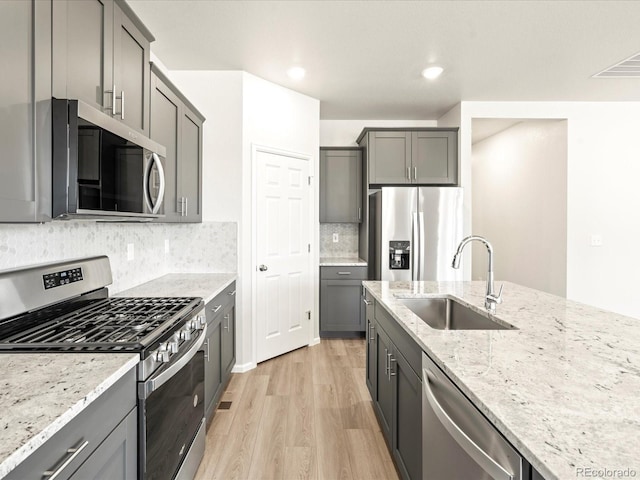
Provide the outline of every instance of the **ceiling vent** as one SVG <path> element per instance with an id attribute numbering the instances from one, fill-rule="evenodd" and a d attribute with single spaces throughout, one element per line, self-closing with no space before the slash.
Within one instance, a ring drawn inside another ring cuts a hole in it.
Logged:
<path id="1" fill-rule="evenodd" d="M 639 53 L 594 75 L 595 78 L 640 78 L 640 53 Z"/>

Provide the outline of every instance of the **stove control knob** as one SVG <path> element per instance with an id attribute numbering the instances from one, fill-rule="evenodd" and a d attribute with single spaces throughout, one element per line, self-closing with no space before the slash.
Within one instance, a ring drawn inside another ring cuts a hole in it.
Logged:
<path id="1" fill-rule="evenodd" d="M 171 341 L 169 342 L 168 343 L 168 350 L 171 354 L 175 354 L 178 353 L 179 348 L 179 344 L 178 341 Z"/>
<path id="2" fill-rule="evenodd" d="M 179 336 L 180 340 L 187 341 L 191 339 L 191 330 L 188 326 L 181 330 L 180 329 Z"/>
<path id="3" fill-rule="evenodd" d="M 197 330 L 201 330 L 205 328 L 206 324 L 206 317 L 203 315 L 198 315 L 196 318 L 196 328 Z"/>
<path id="4" fill-rule="evenodd" d="M 157 362 L 161 363 L 165 363 L 169 362 L 170 358 L 170 352 L 168 349 L 168 345 L 164 342 L 155 353 L 155 358 Z"/>
<path id="5" fill-rule="evenodd" d="M 185 326 L 185 330 L 190 330 L 188 331 L 196 330 L 197 326 L 197 322 L 196 319 L 194 319 L 186 322 Z"/>

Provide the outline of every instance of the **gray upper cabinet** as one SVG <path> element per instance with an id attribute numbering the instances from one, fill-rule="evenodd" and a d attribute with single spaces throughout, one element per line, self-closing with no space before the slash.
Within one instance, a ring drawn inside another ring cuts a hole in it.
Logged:
<path id="1" fill-rule="evenodd" d="M 53 97 L 79 99 L 122 121 L 130 127 L 144 134 L 149 135 L 149 109 L 150 43 L 155 39 L 127 4 L 122 0 L 55 0 L 53 4 L 53 67 Z"/>
<path id="2" fill-rule="evenodd" d="M 113 51 L 113 82 L 116 88 L 116 112 L 116 116 L 129 126 L 147 135 L 149 134 L 149 97 L 150 61 L 150 44 L 154 39 L 153 37 L 137 18 L 128 5 L 121 1 L 116 1 L 114 8 Z"/>
<path id="3" fill-rule="evenodd" d="M 205 119 L 170 81 L 156 65 L 151 64 L 151 73 L 150 138 L 166 146 L 165 171 L 166 186 L 165 191 L 165 217 L 159 221 L 170 222 L 202 222 L 202 126 Z"/>
<path id="4" fill-rule="evenodd" d="M 362 151 L 358 148 L 328 148 L 322 147 L 320 151 L 320 223 L 360 223 L 363 217 L 362 200 Z"/>
<path id="5" fill-rule="evenodd" d="M 358 139 L 359 145 L 367 147 L 368 179 L 371 185 L 394 185 L 411 184 L 434 185 L 457 185 L 458 168 L 457 129 L 431 128 L 401 130 L 397 129 L 372 130 L 365 128 Z"/>
<path id="6" fill-rule="evenodd" d="M 402 131 L 374 131 L 369 134 L 368 164 L 369 162 L 369 184 L 395 184 L 410 183 L 411 163 L 411 133 Z"/>
<path id="7" fill-rule="evenodd" d="M 411 132 L 412 146 L 412 154 L 413 182 L 420 184 L 456 185 L 457 181 L 457 132 L 449 130 L 439 130 L 437 131 L 417 131 Z"/>
<path id="8" fill-rule="evenodd" d="M 0 91 L 0 156 L 2 164 L 2 174 L 0 178 L 0 222 L 42 222 L 50 219 L 51 211 L 51 10 L 51 2 L 39 1 L 10 0 L 2 2 L 0 20 L 0 57 L 2 61 L 2 87 Z"/>

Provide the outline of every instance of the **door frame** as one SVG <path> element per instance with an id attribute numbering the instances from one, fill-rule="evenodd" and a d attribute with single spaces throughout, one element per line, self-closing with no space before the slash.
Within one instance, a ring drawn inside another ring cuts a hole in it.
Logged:
<path id="1" fill-rule="evenodd" d="M 308 257 L 308 265 L 313 293 L 313 301 L 311 305 L 311 324 L 308 334 L 308 346 L 319 343 L 319 338 L 314 335 L 319 328 L 318 304 L 319 298 L 318 292 L 319 288 L 318 281 L 319 272 L 318 268 L 314 268 L 314 264 L 318 265 L 317 260 L 318 247 L 316 243 L 317 236 L 315 231 L 319 228 L 317 224 L 317 206 L 316 163 L 314 155 L 296 152 L 268 146 L 251 143 L 251 167 L 252 171 L 251 198 L 251 216 L 252 220 L 251 247 L 251 308 L 252 356 L 253 360 L 257 365 L 257 292 L 258 275 L 257 268 L 257 238 L 258 234 L 257 219 L 257 191 L 258 153 L 263 153 L 279 155 L 309 162 L 310 189 L 309 208 L 307 226 L 309 230 L 309 241 L 311 245 L 311 251 Z"/>

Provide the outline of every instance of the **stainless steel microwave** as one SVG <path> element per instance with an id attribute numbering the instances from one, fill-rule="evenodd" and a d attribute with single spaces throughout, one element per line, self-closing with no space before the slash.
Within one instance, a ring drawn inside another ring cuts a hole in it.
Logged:
<path id="1" fill-rule="evenodd" d="M 134 131 L 119 121 L 79 100 L 59 99 L 53 98 L 52 103 L 52 191 L 52 217 L 57 219 L 88 218 L 119 221 L 149 221 L 164 215 L 164 197 L 165 183 L 163 163 L 166 152 L 165 147 Z"/>

